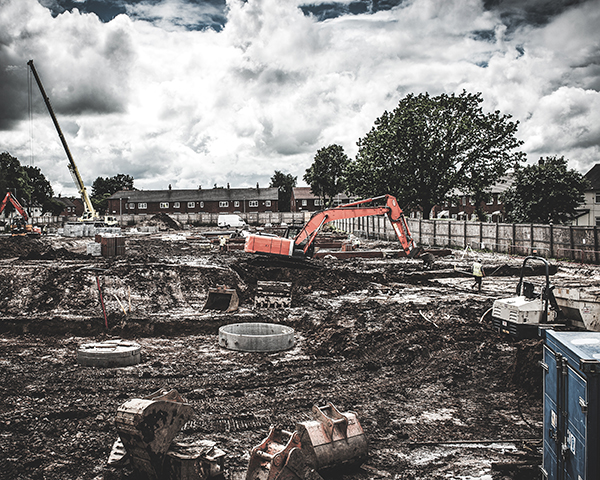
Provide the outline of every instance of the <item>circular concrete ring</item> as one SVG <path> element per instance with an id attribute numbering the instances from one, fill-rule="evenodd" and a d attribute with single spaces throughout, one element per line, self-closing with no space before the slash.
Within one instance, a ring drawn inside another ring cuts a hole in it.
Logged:
<path id="1" fill-rule="evenodd" d="M 102 342 L 96 342 L 81 345 L 77 351 L 77 363 L 85 366 L 108 367 L 121 367 L 139 364 L 141 360 L 140 354 L 141 350 L 141 346 L 135 342 L 118 339 L 116 340 L 110 340 Z"/>
<path id="2" fill-rule="evenodd" d="M 274 352 L 292 348 L 295 344 L 294 329 L 290 327 L 276 324 L 262 323 L 241 323 L 237 324 L 232 324 L 220 327 L 219 332 L 219 345 L 228 349 L 247 352 Z"/>

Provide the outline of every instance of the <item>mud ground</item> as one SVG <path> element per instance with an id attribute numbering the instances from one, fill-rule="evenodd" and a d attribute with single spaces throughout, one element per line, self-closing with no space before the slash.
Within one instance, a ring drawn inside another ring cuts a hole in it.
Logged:
<path id="1" fill-rule="evenodd" d="M 541 343 L 536 340 L 515 341 L 492 331 L 487 313 L 494 299 L 512 295 L 523 258 L 484 254 L 487 273 L 481 294 L 471 289 L 473 279 L 462 272 L 468 270 L 474 254 L 461 251 L 437 260 L 433 270 L 424 270 L 421 261 L 400 258 L 336 260 L 329 258 L 290 265 L 237 251 L 220 254 L 197 230 L 168 234 L 128 236 L 126 256 L 107 259 L 85 255 L 87 239 L 0 237 L 0 479 L 134 479 L 131 467 L 107 467 L 108 454 L 117 434 L 113 421 L 118 407 L 129 399 L 142 397 L 162 388 L 176 389 L 192 406 L 196 416 L 182 428 L 179 438 L 210 439 L 227 453 L 225 479 L 243 478 L 251 449 L 265 437 L 271 424 L 293 431 L 295 423 L 309 419 L 312 406 L 332 402 L 340 411 L 356 411 L 369 442 L 369 460 L 361 467 L 333 478 L 355 479 L 538 479 L 542 430 Z M 276 322 L 295 328 L 297 344 L 290 350 L 270 354 L 237 352 L 218 347 L 218 327 L 237 322 Z M 76 363 L 76 350 L 84 343 L 113 338 L 132 339 L 142 345 L 142 363 L 124 368 L 81 367 Z M 293 282 L 291 309 L 254 309 L 253 304 L 258 279 Z M 242 305 L 235 314 L 202 310 L 209 288 L 221 285 L 236 288 Z M 553 261 L 558 268 L 552 282 L 571 281 L 598 282 L 598 268 Z M 393 243 L 367 242 L 360 249 L 398 250 Z M 106 329 L 95 276 L 99 279 L 107 312 Z"/>

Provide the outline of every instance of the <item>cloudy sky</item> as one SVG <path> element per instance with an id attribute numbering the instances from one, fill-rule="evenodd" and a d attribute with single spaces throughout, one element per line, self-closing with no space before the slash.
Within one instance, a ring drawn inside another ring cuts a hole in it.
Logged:
<path id="1" fill-rule="evenodd" d="M 306 2 L 291 0 L 0 0 L 0 150 L 41 168 L 58 194 L 76 194 L 67 166 L 66 156 L 36 85 L 32 81 L 26 61 L 33 59 L 84 181 L 89 186 L 97 176 L 133 175 L 136 187 L 146 189 L 210 187 L 230 183 L 232 187 L 267 185 L 275 169 L 297 176 L 300 184 L 318 149 L 335 143 L 342 145 L 349 156 L 355 157 L 357 140 L 365 135 L 385 110 L 392 110 L 407 93 L 482 93 L 484 110 L 499 110 L 520 122 L 518 135 L 531 162 L 548 155 L 565 155 L 573 168 L 585 174 L 600 158 L 600 0 L 338 0 Z"/>

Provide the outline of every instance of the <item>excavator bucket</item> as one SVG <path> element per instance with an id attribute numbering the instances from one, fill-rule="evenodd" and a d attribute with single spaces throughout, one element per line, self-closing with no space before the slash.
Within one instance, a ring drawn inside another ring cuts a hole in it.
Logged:
<path id="1" fill-rule="evenodd" d="M 261 444 L 257 446 L 252 450 L 247 473 L 246 480 L 304 480 L 306 467 L 303 454 L 300 447 L 300 439 L 297 432 L 289 432 L 272 426 L 268 435 Z"/>
<path id="2" fill-rule="evenodd" d="M 129 455 L 133 468 L 147 478 L 151 480 L 158 480 L 164 478 L 163 471 L 164 460 L 174 438 L 181 428 L 191 417 L 193 412 L 191 406 L 183 401 L 177 391 L 173 390 L 167 393 L 160 391 L 152 396 L 142 399 L 131 399 L 119 408 L 116 415 L 115 424 L 126 451 Z"/>
<path id="3" fill-rule="evenodd" d="M 202 310 L 218 310 L 226 312 L 232 312 L 237 310 L 239 306 L 239 298 L 235 289 L 226 288 L 225 285 L 221 287 L 213 288 L 209 288 L 208 298 Z"/>
<path id="4" fill-rule="evenodd" d="M 335 470 L 342 470 L 359 466 L 368 459 L 368 442 L 355 413 L 351 412 L 341 413 L 329 402 L 325 407 L 314 406 L 312 410 L 315 420 L 298 423 L 295 430 L 299 434 L 302 450 L 307 466 L 314 468 L 317 472 L 323 472 Z"/>
<path id="5" fill-rule="evenodd" d="M 255 299 L 255 308 L 286 308 L 291 306 L 291 294 L 292 282 L 267 281 L 257 281 L 257 289 Z"/>

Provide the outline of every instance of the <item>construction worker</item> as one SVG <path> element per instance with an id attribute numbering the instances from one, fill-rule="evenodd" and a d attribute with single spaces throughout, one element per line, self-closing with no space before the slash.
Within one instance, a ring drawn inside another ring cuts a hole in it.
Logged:
<path id="1" fill-rule="evenodd" d="M 478 258 L 473 264 L 472 269 L 472 273 L 474 277 L 475 281 L 475 284 L 471 287 L 473 288 L 477 287 L 478 288 L 478 292 L 481 292 L 482 283 L 482 279 L 485 274 L 483 266 L 480 262 Z"/>
<path id="2" fill-rule="evenodd" d="M 227 251 L 227 244 L 226 246 L 227 241 L 227 237 L 223 235 L 222 235 L 220 236 L 219 237 L 219 250 L 222 254 L 223 253 Z"/>

